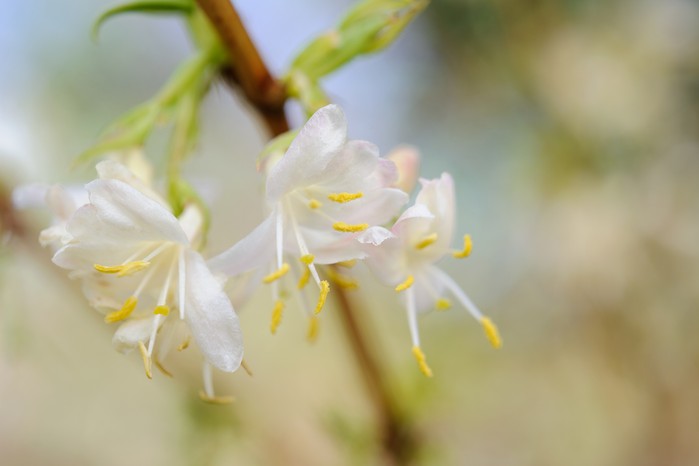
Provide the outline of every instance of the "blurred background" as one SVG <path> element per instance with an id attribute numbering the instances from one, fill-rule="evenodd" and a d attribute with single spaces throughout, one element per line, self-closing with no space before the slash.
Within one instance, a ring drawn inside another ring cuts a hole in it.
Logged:
<path id="1" fill-rule="evenodd" d="M 360 269 L 362 288 L 351 295 L 383 371 L 416 436 L 415 465 L 699 465 L 699 338 L 699 106 L 699 4 L 691 0 L 436 0 L 385 53 L 357 60 L 325 81 L 329 95 L 347 111 L 351 137 L 376 142 L 384 153 L 402 142 L 417 145 L 423 154 L 422 175 L 431 179 L 446 170 L 455 176 L 458 201 L 458 233 L 471 233 L 475 249 L 468 262 L 445 261 L 442 265 L 499 325 L 505 346 L 492 351 L 477 324 L 460 308 L 421 317 L 422 343 L 436 377 L 426 380 L 415 367 L 404 313 L 393 292 L 379 287 Z M 269 335 L 270 295 L 261 291 L 240 312 L 246 343 L 246 359 L 255 376 L 216 374 L 217 392 L 236 396 L 237 402 L 224 408 L 199 402 L 200 356 L 193 352 L 167 362 L 174 380 L 159 374 L 147 381 L 137 354 L 123 356 L 111 349 L 111 329 L 87 306 L 78 289 L 35 242 L 48 217 L 44 211 L 11 212 L 8 201 L 11 188 L 28 182 L 83 183 L 94 177 L 92 168 L 70 169 L 71 162 L 116 117 L 153 94 L 191 49 L 183 25 L 175 18 L 124 16 L 107 23 L 96 44 L 89 37 L 90 24 L 112 1 L 1 1 L 0 23 L 0 339 L 0 462 L 5 465 L 241 464 L 330 465 L 378 464 L 375 415 L 336 314 L 328 307 L 319 339 L 313 346 L 304 341 L 305 321 L 289 313 L 276 336 Z M 240 202 L 263 190 L 253 162 L 266 140 L 255 115 L 222 85 L 209 94 L 204 108 L 202 141 L 185 174 L 204 192 L 215 213 L 207 254 L 216 253 L 242 237 L 262 219 L 262 211 Z M 334 25 L 351 2 L 244 0 L 235 2 L 271 69 L 281 74 L 293 56 L 310 38 Z M 157 134 L 149 155 L 162 164 Z M 294 124 L 300 124 L 299 111 L 291 105 Z"/>

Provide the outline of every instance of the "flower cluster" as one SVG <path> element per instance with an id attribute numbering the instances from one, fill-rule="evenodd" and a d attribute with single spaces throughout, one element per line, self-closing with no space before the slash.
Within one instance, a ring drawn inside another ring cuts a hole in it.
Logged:
<path id="1" fill-rule="evenodd" d="M 331 105 L 321 108 L 308 121 L 284 153 L 269 157 L 262 166 L 268 215 L 249 235 L 207 262 L 199 252 L 203 238 L 203 214 L 196 204 L 186 204 L 179 217 L 152 186 L 148 176 L 140 175 L 144 165 L 107 160 L 97 164 L 98 179 L 86 185 L 86 200 L 77 202 L 61 188 L 51 188 L 45 197 L 57 220 L 41 234 L 41 242 L 54 248 L 53 262 L 82 282 L 83 290 L 91 306 L 104 314 L 105 323 L 118 325 L 112 340 L 119 351 L 138 349 L 149 379 L 154 365 L 167 373 L 161 363 L 173 347 L 183 351 L 193 338 L 204 356 L 204 399 L 217 401 L 211 382 L 212 367 L 229 373 L 241 366 L 243 351 L 240 325 L 230 299 L 223 290 L 223 276 L 234 277 L 250 273 L 255 283 L 270 288 L 273 299 L 271 332 L 277 332 L 289 295 L 297 295 L 308 317 L 308 338 L 316 338 L 319 317 L 332 286 L 355 287 L 356 282 L 323 265 L 365 263 L 383 283 L 392 287 L 404 297 L 415 356 L 424 375 L 432 375 L 419 344 L 417 313 L 450 307 L 449 294 L 480 321 L 494 347 L 501 344 L 493 322 L 483 316 L 457 284 L 433 264 L 450 252 L 459 259 L 470 255 L 471 239 L 465 235 L 463 249 L 451 250 L 455 213 L 453 180 L 447 173 L 435 180 L 423 180 L 414 204 L 403 211 L 417 176 L 418 155 L 412 148 L 401 148 L 383 159 L 373 143 L 347 139 L 347 123 L 341 108 Z"/>

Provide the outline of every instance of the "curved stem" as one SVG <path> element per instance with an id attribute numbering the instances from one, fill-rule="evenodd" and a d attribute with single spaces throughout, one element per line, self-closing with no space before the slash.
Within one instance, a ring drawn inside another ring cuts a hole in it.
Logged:
<path id="1" fill-rule="evenodd" d="M 226 49 L 230 59 L 230 64 L 222 69 L 222 75 L 232 87 L 239 86 L 248 101 L 262 116 L 272 136 L 276 136 L 289 130 L 289 126 L 284 113 L 284 105 L 287 99 L 287 94 L 283 85 L 273 77 L 260 55 L 241 20 L 231 0 L 197 0 L 198 5 L 208 18 Z"/>
<path id="2" fill-rule="evenodd" d="M 409 424 L 404 418 L 394 400 L 381 370 L 375 354 L 368 342 L 376 339 L 367 338 L 367 329 L 361 327 L 357 317 L 357 313 L 344 289 L 337 287 L 332 291 L 337 301 L 343 326 L 355 357 L 365 385 L 373 403 L 378 419 L 381 444 L 385 462 L 390 465 L 399 465 L 408 464 L 416 449 L 416 440 Z"/>

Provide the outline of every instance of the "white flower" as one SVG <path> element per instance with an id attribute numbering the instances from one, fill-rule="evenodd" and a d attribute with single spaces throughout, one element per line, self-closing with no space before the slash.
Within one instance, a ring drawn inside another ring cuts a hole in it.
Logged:
<path id="1" fill-rule="evenodd" d="M 392 219 L 409 198 L 403 191 L 391 187 L 397 179 L 396 167 L 391 161 L 380 158 L 377 147 L 367 141 L 347 140 L 347 122 L 341 109 L 331 104 L 317 111 L 303 127 L 284 155 L 275 162 L 267 162 L 266 197 L 271 213 L 255 230 L 227 251 L 210 260 L 210 266 L 231 276 L 237 275 L 259 267 L 268 267 L 269 274 L 262 281 L 271 284 L 275 306 L 271 327 L 273 334 L 279 324 L 284 305 L 279 288 L 279 279 L 293 269 L 302 274 L 297 288 L 302 288 L 312 278 L 320 291 L 314 313 L 305 305 L 310 319 L 309 336 L 313 335 L 317 325 L 316 314 L 321 310 L 329 290 L 329 282 L 320 278 L 315 264 L 331 264 L 365 257 L 364 247 L 356 241 L 356 234 L 374 225 L 380 225 Z"/>
<path id="2" fill-rule="evenodd" d="M 497 330 L 491 320 L 482 314 L 455 281 L 433 264 L 450 252 L 455 258 L 465 258 L 470 254 L 472 245 L 469 235 L 464 236 L 464 249 L 454 252 L 450 247 L 454 227 L 455 205 L 453 181 L 449 174 L 445 173 L 438 180 L 420 180 L 422 188 L 418 194 L 414 205 L 407 209 L 394 224 L 390 231 L 380 227 L 369 228 L 357 239 L 365 244 L 369 255 L 364 261 L 380 280 L 404 295 L 414 354 L 424 375 L 432 376 L 421 349 L 417 325 L 417 313 L 433 309 L 444 310 L 452 304 L 444 296 L 447 291 L 483 325 L 486 335 L 494 347 L 499 347 L 501 343 Z"/>
<path id="3" fill-rule="evenodd" d="M 85 293 L 93 306 L 106 313 L 105 323 L 122 322 L 114 336 L 114 344 L 120 351 L 139 347 L 149 379 L 153 360 L 157 366 L 172 345 L 174 336 L 178 330 L 190 333 L 205 357 L 205 385 L 208 397 L 213 399 L 210 378 L 210 365 L 226 372 L 236 371 L 242 360 L 242 339 L 237 316 L 219 281 L 212 274 L 201 255 L 193 247 L 200 239 L 202 218 L 198 208 L 188 207 L 178 220 L 164 201 L 119 163 L 105 160 L 96 167 L 101 178 L 88 184 L 89 203 L 77 209 L 67 222 L 65 229 L 69 240 L 53 257 L 54 263 L 71 271 L 71 277 L 83 279 Z"/>

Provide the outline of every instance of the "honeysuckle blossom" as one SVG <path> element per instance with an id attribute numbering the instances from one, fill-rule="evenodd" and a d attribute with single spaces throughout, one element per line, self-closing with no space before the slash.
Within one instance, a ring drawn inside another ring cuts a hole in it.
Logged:
<path id="1" fill-rule="evenodd" d="M 395 163 L 379 157 L 378 148 L 367 141 L 347 140 L 347 122 L 341 109 L 333 104 L 319 109 L 306 123 L 283 156 L 265 164 L 266 178 L 266 199 L 271 213 L 255 230 L 227 251 L 209 261 L 211 267 L 232 276 L 258 268 L 267 268 L 268 274 L 261 280 L 271 285 L 274 302 L 271 330 L 275 332 L 281 320 L 284 303 L 280 286 L 281 279 L 292 269 L 300 276 L 296 287 L 302 290 L 311 278 L 319 290 L 318 302 L 313 308 L 305 302 L 304 306 L 309 316 L 309 338 L 313 338 L 317 329 L 317 314 L 321 311 L 329 290 L 329 281 L 321 279 L 316 265 L 337 263 L 361 258 L 366 255 L 361 244 L 356 241 L 356 235 L 373 225 L 383 224 L 395 216 L 408 199 L 407 193 L 392 187 L 398 178 Z M 305 299 L 304 293 L 299 293 L 303 304 Z"/>
<path id="2" fill-rule="evenodd" d="M 210 271 L 203 258 L 195 249 L 200 240 L 202 221 L 201 212 L 194 206 L 188 206 L 178 219 L 173 215 L 164 200 L 124 166 L 114 161 L 106 161 L 96 165 L 100 177 L 86 186 L 89 202 L 75 211 L 65 224 L 64 244 L 54 255 L 52 262 L 72 272 L 70 277 L 83 279 L 83 290 L 92 306 L 105 314 L 105 322 L 109 324 L 119 323 L 113 339 L 116 348 L 122 351 L 138 348 L 142 356 L 147 376 L 152 378 L 152 365 L 162 368 L 160 363 L 171 347 L 178 343 L 181 350 L 188 346 L 190 333 L 204 355 L 205 398 L 215 400 L 211 382 L 211 367 L 232 373 L 240 366 L 242 358 L 242 339 L 238 319 L 221 283 Z"/>
<path id="3" fill-rule="evenodd" d="M 501 343 L 497 330 L 491 320 L 483 315 L 453 279 L 433 264 L 449 253 L 456 258 L 465 258 L 470 254 L 472 246 L 471 239 L 467 234 L 464 238 L 463 250 L 454 251 L 450 246 L 452 241 L 455 212 L 454 184 L 450 174 L 444 173 L 439 179 L 431 180 L 420 179 L 422 187 L 416 198 L 415 203 L 400 216 L 390 230 L 380 227 L 369 228 L 357 239 L 365 244 L 369 255 L 364 261 L 381 282 L 394 287 L 396 291 L 403 294 L 413 346 L 412 350 L 423 373 L 428 376 L 433 375 L 421 349 L 417 323 L 417 314 L 433 309 L 443 310 L 451 307 L 451 302 L 444 296 L 451 295 L 476 319 L 483 325 L 486 335 L 494 347 L 499 347 Z"/>

